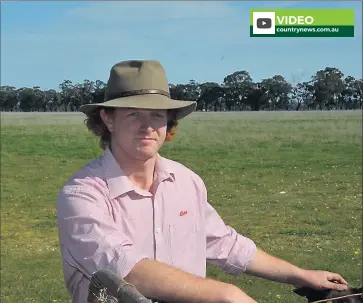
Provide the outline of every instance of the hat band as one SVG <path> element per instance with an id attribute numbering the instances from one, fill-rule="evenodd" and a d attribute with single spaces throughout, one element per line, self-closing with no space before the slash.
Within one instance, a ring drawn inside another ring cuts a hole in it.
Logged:
<path id="1" fill-rule="evenodd" d="M 114 99 L 132 96 L 138 95 L 151 94 L 158 94 L 166 96 L 170 98 L 171 97 L 169 93 L 166 91 L 158 89 L 143 89 L 141 90 L 137 90 L 120 92 L 116 93 L 107 94 L 107 99 L 106 97 L 104 101 L 108 101 Z"/>

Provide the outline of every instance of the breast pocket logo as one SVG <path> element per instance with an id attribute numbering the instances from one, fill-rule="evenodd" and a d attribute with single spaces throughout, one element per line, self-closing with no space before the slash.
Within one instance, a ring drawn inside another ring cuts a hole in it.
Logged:
<path id="1" fill-rule="evenodd" d="M 275 12 L 253 12 L 253 34 L 271 34 L 271 35 L 275 34 Z"/>

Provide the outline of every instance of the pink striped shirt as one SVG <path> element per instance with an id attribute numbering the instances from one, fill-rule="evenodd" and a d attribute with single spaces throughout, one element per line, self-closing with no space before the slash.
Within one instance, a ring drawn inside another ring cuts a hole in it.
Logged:
<path id="1" fill-rule="evenodd" d="M 134 186 L 120 168 L 110 150 L 106 149 L 103 155 L 89 163 L 81 169 L 67 181 L 57 197 L 57 213 L 60 247 L 63 263 L 63 269 L 66 286 L 72 297 L 72 302 L 86 303 L 89 282 L 88 278 L 97 270 L 107 268 L 125 277 L 136 263 L 143 258 L 155 259 L 169 264 L 188 272 L 202 277 L 206 277 L 206 263 L 215 264 L 227 272 L 235 275 L 244 271 L 256 253 L 256 247 L 253 241 L 237 233 L 236 230 L 226 225 L 216 211 L 207 201 L 207 191 L 202 179 L 194 172 L 177 162 L 158 156 L 155 171 L 155 187 L 149 192 Z"/>

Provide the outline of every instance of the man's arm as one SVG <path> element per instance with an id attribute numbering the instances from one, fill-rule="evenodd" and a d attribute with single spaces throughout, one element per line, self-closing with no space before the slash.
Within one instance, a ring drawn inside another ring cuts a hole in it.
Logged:
<path id="1" fill-rule="evenodd" d="M 248 265 L 255 257 L 257 250 L 255 243 L 250 239 L 240 234 L 238 234 L 236 230 L 225 224 L 223 220 L 214 208 L 205 200 L 203 209 L 206 235 L 207 261 L 208 263 L 213 264 L 219 267 L 223 270 L 233 275 L 237 275 L 245 271 Z"/>
<path id="2" fill-rule="evenodd" d="M 263 278 L 278 282 L 289 284 L 293 285 L 297 287 L 304 286 L 315 288 L 327 288 L 343 290 L 347 288 L 347 282 L 338 274 L 325 271 L 318 271 L 302 269 L 288 262 L 268 254 L 262 250 L 258 249 L 255 257 L 247 267 L 246 273 L 254 276 Z"/>
<path id="3" fill-rule="evenodd" d="M 204 214 L 207 237 L 207 254 L 208 262 L 216 265 L 231 274 L 237 275 L 243 272 L 254 276 L 263 278 L 278 282 L 291 284 L 297 287 L 301 286 L 305 286 L 317 289 L 336 289 L 343 290 L 347 288 L 348 283 L 339 274 L 326 271 L 306 270 L 291 264 L 283 260 L 270 255 L 257 248 L 253 241 L 242 235 L 238 234 L 236 230 L 231 227 L 226 225 L 213 207 L 207 202 L 205 202 L 204 209 Z"/>
<path id="4" fill-rule="evenodd" d="M 168 302 L 175 302 L 226 303 L 257 303 L 251 298 L 238 288 L 233 285 L 210 279 L 195 276 L 163 263 L 152 260 L 144 259 L 137 263 L 131 271 L 124 279 L 133 285 L 146 297 L 160 300 Z"/>
<path id="5" fill-rule="evenodd" d="M 298 284 L 304 277 L 304 270 L 285 261 L 268 254 L 260 249 L 258 249 L 255 257 L 247 267 L 246 273 L 254 276 L 267 279 L 278 282 L 289 284 Z"/>

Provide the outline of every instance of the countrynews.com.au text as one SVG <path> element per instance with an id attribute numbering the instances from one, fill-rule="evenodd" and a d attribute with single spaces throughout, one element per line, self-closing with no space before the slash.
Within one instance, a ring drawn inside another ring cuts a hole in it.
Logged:
<path id="1" fill-rule="evenodd" d="M 276 32 L 284 33 L 289 32 L 299 33 L 302 32 L 339 32 L 339 28 L 318 28 L 300 27 L 285 27 L 283 28 L 276 28 Z"/>

